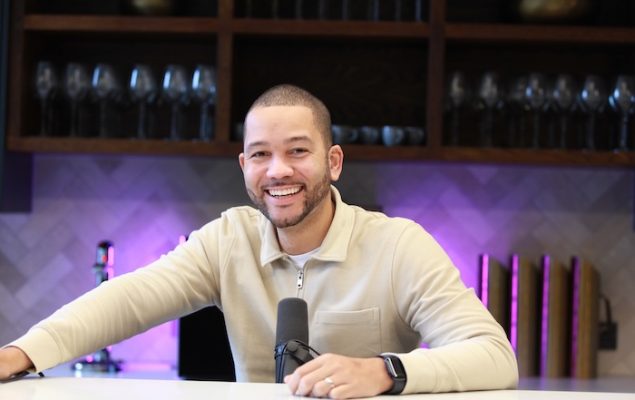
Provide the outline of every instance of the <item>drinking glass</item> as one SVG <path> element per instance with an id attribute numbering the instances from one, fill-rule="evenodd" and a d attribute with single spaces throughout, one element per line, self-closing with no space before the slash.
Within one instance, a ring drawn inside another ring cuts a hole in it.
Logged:
<path id="1" fill-rule="evenodd" d="M 93 93 L 99 104 L 99 120 L 98 127 L 99 137 L 105 138 L 110 134 L 109 125 L 109 112 L 108 108 L 109 102 L 117 100 L 121 90 L 120 84 L 113 67 L 108 64 L 98 63 L 93 71 L 92 84 Z"/>
<path id="2" fill-rule="evenodd" d="M 531 147 L 538 148 L 540 145 L 541 121 L 541 115 L 548 105 L 548 95 L 545 78 L 542 74 L 536 73 L 532 73 L 528 76 L 527 85 L 525 92 L 525 101 L 532 114 L 532 134 Z"/>
<path id="3" fill-rule="evenodd" d="M 461 118 L 460 113 L 469 100 L 469 92 L 468 83 L 464 73 L 459 71 L 455 71 L 450 76 L 448 82 L 447 93 L 448 99 L 447 103 L 450 113 L 450 133 L 449 144 L 456 147 L 459 143 L 460 127 Z"/>
<path id="4" fill-rule="evenodd" d="M 596 75 L 588 75 L 585 80 L 579 95 L 579 103 L 582 111 L 588 114 L 588 118 L 586 128 L 586 136 L 585 140 L 587 148 L 591 150 L 596 149 L 595 138 L 596 115 L 604 109 L 606 103 L 607 95 L 604 83 L 602 78 Z"/>
<path id="5" fill-rule="evenodd" d="M 53 115 L 50 105 L 50 100 L 55 96 L 59 84 L 57 75 L 54 67 L 52 63 L 47 61 L 41 61 L 37 63 L 35 81 L 36 94 L 40 102 L 40 109 L 41 113 L 40 122 L 40 127 L 39 136 L 46 136 L 51 134 L 51 128 Z"/>
<path id="6" fill-rule="evenodd" d="M 163 96 L 171 106 L 170 140 L 180 140 L 181 118 L 181 107 L 189 101 L 188 94 L 189 87 L 186 70 L 183 66 L 171 64 L 167 66 L 164 74 L 162 87 L 163 91 Z"/>
<path id="7" fill-rule="evenodd" d="M 525 103 L 525 93 L 527 86 L 527 76 L 524 75 L 516 77 L 510 86 L 507 98 L 509 104 L 508 135 L 506 143 L 509 147 L 521 147 L 525 145 L 525 132 L 526 124 L 525 115 L 528 108 Z"/>
<path id="8" fill-rule="evenodd" d="M 577 91 L 575 80 L 571 75 L 565 74 L 559 74 L 556 78 L 553 88 L 551 92 L 552 106 L 558 115 L 559 127 L 559 136 L 557 145 L 561 148 L 565 148 L 569 145 L 568 134 L 568 121 L 571 113 L 574 109 L 575 105 L 575 99 Z"/>
<path id="9" fill-rule="evenodd" d="M 148 137 L 148 113 L 147 109 L 150 104 L 155 101 L 157 94 L 157 84 L 154 78 L 152 71 L 149 66 L 141 64 L 136 64 L 132 70 L 129 85 L 130 94 L 132 101 L 139 104 L 139 112 L 137 128 L 137 133 L 136 135 L 138 139 L 144 139 Z"/>
<path id="10" fill-rule="evenodd" d="M 480 109 L 482 114 L 480 134 L 480 142 L 481 146 L 492 146 L 494 141 L 494 115 L 495 111 L 502 109 L 504 104 L 503 89 L 501 85 L 499 75 L 495 72 L 486 72 L 481 79 L 477 95 L 477 108 Z"/>
<path id="11" fill-rule="evenodd" d="M 635 109 L 635 79 L 633 76 L 619 75 L 616 80 L 615 85 L 609 97 L 609 103 L 613 109 L 620 113 L 621 117 L 618 141 L 616 150 L 621 151 L 625 151 L 629 150 L 628 144 L 629 116 Z"/>
<path id="12" fill-rule="evenodd" d="M 213 131 L 212 126 L 212 122 L 209 112 L 209 107 L 215 103 L 216 95 L 216 79 L 214 67 L 207 65 L 198 65 L 194 72 L 192 80 L 192 96 L 201 104 L 199 130 L 199 139 L 205 141 L 211 140 Z"/>
<path id="13" fill-rule="evenodd" d="M 70 119 L 69 123 L 70 131 L 70 136 L 77 136 L 81 134 L 80 123 L 79 119 L 80 117 L 79 109 L 81 101 L 85 98 L 89 91 L 90 85 L 89 75 L 85 66 L 78 63 L 70 63 L 66 65 L 65 76 L 65 81 L 64 85 L 65 93 L 69 99 L 70 103 Z"/>

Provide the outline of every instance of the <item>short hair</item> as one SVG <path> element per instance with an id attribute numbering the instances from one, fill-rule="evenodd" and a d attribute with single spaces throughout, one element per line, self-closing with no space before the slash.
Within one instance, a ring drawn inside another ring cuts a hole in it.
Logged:
<path id="1" fill-rule="evenodd" d="M 321 134 L 327 149 L 332 146 L 331 119 L 329 111 L 323 102 L 315 96 L 306 90 L 294 85 L 288 84 L 281 84 L 268 89 L 255 100 L 249 109 L 248 114 L 252 110 L 259 107 L 278 106 L 304 106 L 310 109 L 313 116 L 315 126 Z"/>

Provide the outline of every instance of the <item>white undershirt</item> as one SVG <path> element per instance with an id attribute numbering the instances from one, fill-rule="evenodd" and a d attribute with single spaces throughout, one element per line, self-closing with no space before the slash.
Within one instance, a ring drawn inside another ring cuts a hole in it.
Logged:
<path id="1" fill-rule="evenodd" d="M 297 255 L 288 255 L 290 259 L 291 259 L 298 269 L 303 269 L 307 261 L 320 250 L 320 247 L 317 248 L 305 253 Z"/>

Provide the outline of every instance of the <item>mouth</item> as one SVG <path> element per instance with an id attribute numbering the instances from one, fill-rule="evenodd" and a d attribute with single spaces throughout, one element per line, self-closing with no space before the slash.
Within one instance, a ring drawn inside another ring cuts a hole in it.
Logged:
<path id="1" fill-rule="evenodd" d="M 302 186 L 292 186 L 290 187 L 279 187 L 266 189 L 265 192 L 270 196 L 276 198 L 282 198 L 294 195 L 298 193 L 302 190 Z"/>

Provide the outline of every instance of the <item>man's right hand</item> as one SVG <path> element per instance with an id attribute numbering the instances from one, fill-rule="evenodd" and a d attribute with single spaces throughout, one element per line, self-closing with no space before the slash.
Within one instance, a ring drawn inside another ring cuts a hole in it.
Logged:
<path id="1" fill-rule="evenodd" d="M 0 349 L 0 380 L 4 380 L 15 374 L 33 367 L 33 363 L 23 351 L 16 347 L 10 346 L 5 348 Z"/>

